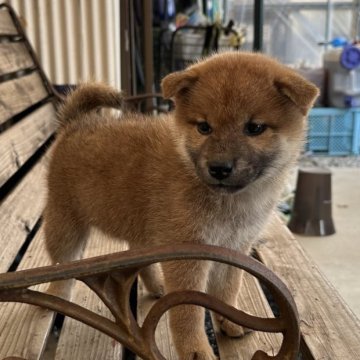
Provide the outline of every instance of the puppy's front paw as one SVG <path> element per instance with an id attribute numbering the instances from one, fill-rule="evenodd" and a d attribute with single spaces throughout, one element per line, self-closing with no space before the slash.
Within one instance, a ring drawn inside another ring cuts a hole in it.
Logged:
<path id="1" fill-rule="evenodd" d="M 236 324 L 225 318 L 222 317 L 216 320 L 218 321 L 222 333 L 230 337 L 239 338 L 243 337 L 246 334 L 251 332 L 251 329 L 246 328 Z"/>
<path id="2" fill-rule="evenodd" d="M 218 357 L 215 356 L 212 351 L 210 352 L 199 351 L 196 351 L 189 353 L 186 355 L 185 355 L 184 359 L 189 360 L 218 360 Z"/>
<path id="3" fill-rule="evenodd" d="M 204 338 L 204 341 L 192 342 L 194 343 L 189 342 L 178 348 L 178 359 L 181 360 L 218 360 L 218 357 L 214 355 L 212 348 L 208 342 L 207 338 Z"/>

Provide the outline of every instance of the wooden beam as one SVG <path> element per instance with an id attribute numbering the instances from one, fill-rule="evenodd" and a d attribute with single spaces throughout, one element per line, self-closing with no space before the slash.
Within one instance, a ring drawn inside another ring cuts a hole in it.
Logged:
<path id="1" fill-rule="evenodd" d="M 0 124 L 4 123 L 8 119 L 26 109 L 32 105 L 46 98 L 48 95 L 46 88 L 43 86 L 42 79 L 38 72 L 35 72 L 22 77 L 0 83 L 1 102 L 0 103 Z"/>
<path id="2" fill-rule="evenodd" d="M 0 134 L 0 186 L 4 184 L 35 152 L 54 132 L 56 128 L 56 119 L 53 104 L 49 103 L 36 110 L 21 121 L 13 126 L 11 128 Z"/>

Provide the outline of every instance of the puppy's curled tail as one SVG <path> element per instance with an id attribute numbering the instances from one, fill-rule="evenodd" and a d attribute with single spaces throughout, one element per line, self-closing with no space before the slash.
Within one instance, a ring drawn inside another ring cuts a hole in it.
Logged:
<path id="1" fill-rule="evenodd" d="M 101 83 L 86 83 L 79 86 L 66 97 L 64 104 L 59 108 L 58 118 L 60 126 L 63 126 L 70 122 L 74 119 L 82 116 L 91 111 L 101 107 L 108 107 L 120 109 L 123 104 L 123 98 L 122 93 L 108 85 Z"/>

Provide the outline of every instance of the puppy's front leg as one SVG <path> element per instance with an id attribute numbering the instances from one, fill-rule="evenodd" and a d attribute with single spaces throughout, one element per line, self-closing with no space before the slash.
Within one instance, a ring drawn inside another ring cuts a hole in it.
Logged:
<path id="1" fill-rule="evenodd" d="M 217 263 L 213 265 L 211 272 L 208 290 L 211 295 L 236 308 L 237 308 L 237 300 L 241 287 L 244 271 L 225 264 L 219 264 Z M 230 337 L 241 337 L 246 334 L 250 330 L 245 328 L 234 323 L 220 315 L 215 314 L 215 318 L 223 332 Z"/>
<path id="2" fill-rule="evenodd" d="M 205 313 L 203 308 L 191 305 L 186 305 L 182 306 L 178 306 L 170 310 L 170 325 L 174 343 L 180 360 L 212 360 L 217 359 L 210 346 L 204 328 L 204 321 Z M 174 262 L 163 263 L 163 267 L 165 280 L 165 287 L 166 293 L 182 290 L 190 290 L 205 291 L 207 282 L 210 264 L 205 261 L 180 261 Z"/>

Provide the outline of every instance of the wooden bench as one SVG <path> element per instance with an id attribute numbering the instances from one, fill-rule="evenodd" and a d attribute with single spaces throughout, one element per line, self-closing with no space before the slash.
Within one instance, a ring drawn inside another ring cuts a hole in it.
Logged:
<path id="1" fill-rule="evenodd" d="M 0 286 L 19 270 L 49 265 L 50 261 L 44 248 L 41 215 L 44 205 L 46 168 L 56 127 L 55 112 L 59 100 L 41 69 L 21 27 L 9 13 L 8 7 L 0 7 L 0 234 L 0 274 Z M 278 221 L 263 237 L 255 252 L 257 257 L 284 280 L 294 296 L 300 314 L 302 359 L 358 359 L 360 352 L 360 324 L 344 303 L 338 294 L 309 259 L 284 225 Z M 15 357 L 31 360 L 36 359 L 128 359 L 128 353 L 121 344 L 110 337 L 67 316 L 61 326 L 55 321 L 56 313 L 47 309 L 14 302 L 0 302 L 0 360 Z M 278 353 L 283 335 L 255 331 L 241 339 L 231 339 L 222 335 L 216 327 L 214 333 L 221 360 L 250 359 L 259 348 L 271 355 Z M 239 308 L 257 316 L 273 317 L 273 310 L 258 281 L 253 276 L 246 276 L 242 292 L 238 302 Z M 111 318 L 109 310 L 89 288 L 79 281 L 75 281 L 68 296 L 74 302 L 101 315 Z M 124 243 L 111 239 L 104 239 L 103 234 L 93 233 L 82 256 L 86 258 L 125 250 Z M 156 341 L 164 357 L 168 359 L 177 359 L 172 343 L 168 325 L 168 318 L 166 313 L 161 319 L 156 332 Z M 141 325 L 156 300 L 150 297 L 140 282 L 137 289 L 137 319 Z M 45 283 L 31 288 L 42 292 L 48 288 Z M 24 281 L 32 277 L 28 275 Z"/>

